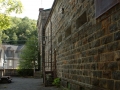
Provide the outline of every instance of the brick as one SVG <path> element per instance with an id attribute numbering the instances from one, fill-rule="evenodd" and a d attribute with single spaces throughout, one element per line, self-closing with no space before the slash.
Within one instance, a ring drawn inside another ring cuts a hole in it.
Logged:
<path id="1" fill-rule="evenodd" d="M 117 31 L 117 23 L 113 23 L 115 24 L 110 25 L 109 30 L 110 32 L 114 32 Z"/>
<path id="2" fill-rule="evenodd" d="M 99 86 L 102 88 L 107 88 L 107 83 L 106 79 L 100 79 L 99 82 Z"/>
<path id="3" fill-rule="evenodd" d="M 117 31 L 114 35 L 114 40 L 120 40 L 120 30 L 118 33 Z"/>
<path id="4" fill-rule="evenodd" d="M 88 42 L 90 42 L 94 40 L 94 35 L 90 35 L 92 36 L 88 37 Z"/>
<path id="5" fill-rule="evenodd" d="M 86 84 L 90 84 L 90 77 L 85 77 L 85 82 Z"/>
<path id="6" fill-rule="evenodd" d="M 92 49 L 88 51 L 88 55 L 93 55 L 97 54 L 97 49 Z"/>
<path id="7" fill-rule="evenodd" d="M 113 14 L 112 17 L 112 22 L 114 22 L 118 20 L 119 20 L 120 16 L 119 18 L 120 13 L 118 12 L 117 12 Z"/>
<path id="8" fill-rule="evenodd" d="M 98 50 L 98 54 L 104 53 L 106 51 L 106 47 L 107 46 L 103 45 L 99 47 Z"/>
<path id="9" fill-rule="evenodd" d="M 100 61 L 105 61 L 103 62 L 108 61 L 114 61 L 114 56 L 115 58 L 114 53 L 115 52 L 109 52 L 111 53 L 101 54 L 100 57 Z"/>
<path id="10" fill-rule="evenodd" d="M 115 59 L 114 57 L 115 61 L 120 61 L 120 51 L 116 51 L 115 54 Z"/>
<path id="11" fill-rule="evenodd" d="M 108 69 L 113 70 L 118 70 L 118 63 L 116 62 L 109 62 L 108 65 Z"/>
<path id="12" fill-rule="evenodd" d="M 118 28 L 120 31 L 120 19 L 118 22 Z"/>
<path id="13" fill-rule="evenodd" d="M 108 70 L 104 71 L 103 72 L 103 78 L 111 79 L 112 76 L 111 71 L 106 71 Z"/>
<path id="14" fill-rule="evenodd" d="M 98 63 L 98 69 L 101 70 L 106 70 L 107 66 L 107 63 Z"/>
<path id="15" fill-rule="evenodd" d="M 100 60 L 100 55 L 95 55 L 94 57 L 94 61 L 97 62 L 101 61 Z"/>
<path id="16" fill-rule="evenodd" d="M 107 80 L 107 89 L 112 90 L 114 90 L 114 80 Z M 116 90 L 116 89 L 115 88 L 115 90 Z"/>
<path id="17" fill-rule="evenodd" d="M 105 30 L 103 29 L 101 30 L 96 33 L 95 34 L 95 39 L 97 39 L 105 35 Z"/>
<path id="18" fill-rule="evenodd" d="M 118 80 L 120 80 L 120 71 L 116 71 L 112 72 L 112 78 Z"/>
<path id="19" fill-rule="evenodd" d="M 115 81 L 115 90 L 119 90 L 120 88 L 120 81 Z"/>
<path id="20" fill-rule="evenodd" d="M 99 86 L 99 79 L 95 78 L 91 78 L 91 84 L 97 86 Z"/>
<path id="21" fill-rule="evenodd" d="M 118 46 L 118 43 L 116 42 L 114 42 L 109 44 L 105 47 L 107 47 L 107 51 L 113 51 L 117 50 Z"/>
<path id="22" fill-rule="evenodd" d="M 80 86 L 76 84 L 70 84 L 70 90 L 79 90 Z"/>
<path id="23" fill-rule="evenodd" d="M 88 62 L 93 62 L 94 61 L 94 57 L 93 56 L 89 56 L 91 57 L 88 57 Z"/>
<path id="24" fill-rule="evenodd" d="M 112 34 L 107 36 L 106 36 L 101 39 L 101 44 L 105 44 L 109 43 L 113 41 L 113 35 Z"/>
<path id="25" fill-rule="evenodd" d="M 94 48 L 100 46 L 100 40 L 98 38 L 98 40 L 91 42 L 89 46 L 91 47 L 89 48 Z"/>
<path id="26" fill-rule="evenodd" d="M 102 25 L 102 29 L 103 28 L 109 27 L 108 26 L 110 22 L 107 22 L 110 20 L 107 18 L 101 21 Z"/>
<path id="27" fill-rule="evenodd" d="M 93 71 L 93 77 L 101 78 L 102 76 L 102 71 Z"/>
<path id="28" fill-rule="evenodd" d="M 98 68 L 98 67 L 97 63 L 93 63 L 95 64 L 91 64 L 91 69 L 93 70 L 97 70 Z"/>

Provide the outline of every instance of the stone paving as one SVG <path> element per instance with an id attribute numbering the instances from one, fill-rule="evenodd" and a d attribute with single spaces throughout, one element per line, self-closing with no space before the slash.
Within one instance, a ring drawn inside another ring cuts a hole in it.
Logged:
<path id="1" fill-rule="evenodd" d="M 17 77 L 12 77 L 12 83 L 6 84 L 0 84 L 0 90 L 60 90 L 58 88 L 52 87 L 44 87 L 42 81 L 42 79 L 29 78 Z"/>

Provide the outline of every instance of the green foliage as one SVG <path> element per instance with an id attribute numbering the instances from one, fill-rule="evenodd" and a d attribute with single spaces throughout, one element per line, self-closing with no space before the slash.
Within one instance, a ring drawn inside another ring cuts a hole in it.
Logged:
<path id="1" fill-rule="evenodd" d="M 11 27 L 10 28 L 3 31 L 2 37 L 2 41 L 3 43 L 14 44 L 25 44 L 26 42 L 30 37 L 35 35 L 36 36 L 37 36 L 36 21 L 34 20 L 32 20 L 26 17 L 23 18 L 11 17 Z"/>
<path id="2" fill-rule="evenodd" d="M 33 76 L 33 69 L 17 69 L 18 75 L 21 76 Z"/>
<path id="3" fill-rule="evenodd" d="M 38 42 L 36 41 L 38 41 L 36 37 L 37 36 L 34 36 L 32 37 L 31 38 L 27 40 L 27 42 L 24 47 L 23 51 L 22 51 L 20 56 L 21 60 L 20 59 L 20 64 L 19 68 L 22 69 L 33 69 L 31 68 L 36 67 L 34 66 L 39 63 L 37 62 L 38 60 Z"/>
<path id="4" fill-rule="evenodd" d="M 10 13 L 14 12 L 17 13 L 22 13 L 22 9 L 23 7 L 21 2 L 19 1 L 21 0 L 0 0 L 0 30 L 4 30 L 9 28 L 11 23 L 10 22 L 10 16 L 9 18 Z"/>
<path id="5" fill-rule="evenodd" d="M 58 87 L 60 87 L 60 78 L 55 78 L 52 84 Z"/>

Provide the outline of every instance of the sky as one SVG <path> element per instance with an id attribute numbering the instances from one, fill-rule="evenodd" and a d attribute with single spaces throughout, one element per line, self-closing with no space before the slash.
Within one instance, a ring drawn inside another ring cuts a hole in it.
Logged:
<path id="1" fill-rule="evenodd" d="M 33 19 L 37 20 L 38 19 L 39 9 L 40 8 L 48 9 L 51 8 L 54 0 L 21 0 L 22 4 L 24 9 L 23 8 L 23 13 L 21 14 L 17 14 L 17 15 L 13 13 L 12 12 L 11 16 L 14 16 L 22 18 L 26 16 L 31 19 Z"/>

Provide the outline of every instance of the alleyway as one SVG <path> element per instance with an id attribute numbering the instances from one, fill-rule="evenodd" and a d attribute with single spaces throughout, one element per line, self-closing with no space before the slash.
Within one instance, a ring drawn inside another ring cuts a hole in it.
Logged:
<path id="1" fill-rule="evenodd" d="M 14 77 L 12 77 L 13 81 L 12 79 L 12 83 L 8 84 L 0 84 L 0 90 L 59 90 L 57 88 L 53 87 L 44 87 L 42 84 L 42 79 L 27 78 Z"/>

